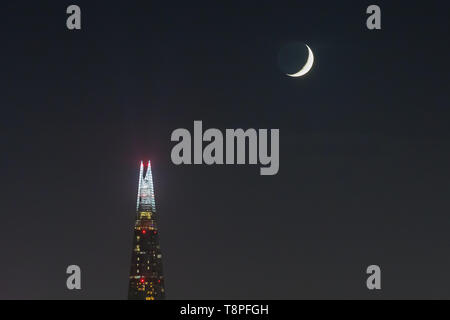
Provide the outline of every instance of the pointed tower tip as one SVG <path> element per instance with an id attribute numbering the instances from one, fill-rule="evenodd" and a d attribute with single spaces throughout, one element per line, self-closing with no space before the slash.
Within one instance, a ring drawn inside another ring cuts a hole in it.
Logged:
<path id="1" fill-rule="evenodd" d="M 149 159 L 147 163 L 147 168 L 145 178 L 148 179 L 152 179 L 151 165 L 151 161 Z"/>
<path id="2" fill-rule="evenodd" d="M 137 201 L 136 210 L 138 210 L 140 199 L 141 187 L 143 178 L 143 172 L 144 166 L 143 161 L 141 161 L 140 166 L 139 175 L 138 190 L 137 197 Z"/>

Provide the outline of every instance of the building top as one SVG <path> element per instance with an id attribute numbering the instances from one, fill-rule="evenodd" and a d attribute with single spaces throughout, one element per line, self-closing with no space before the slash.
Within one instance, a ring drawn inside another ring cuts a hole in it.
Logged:
<path id="1" fill-rule="evenodd" d="M 144 164 L 142 160 L 140 164 L 139 182 L 138 187 L 137 204 L 136 208 L 137 212 L 151 210 L 152 212 L 156 212 L 155 200 L 152 175 L 151 168 L 151 164 L 150 159 L 147 164 L 146 171 L 144 175 Z"/>

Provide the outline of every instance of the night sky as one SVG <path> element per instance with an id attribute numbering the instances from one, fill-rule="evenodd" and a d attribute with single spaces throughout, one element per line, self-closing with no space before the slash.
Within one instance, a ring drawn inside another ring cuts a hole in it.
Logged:
<path id="1" fill-rule="evenodd" d="M 167 299 L 436 298 L 450 298 L 450 85 L 449 4 L 444 1 L 300 1 L 285 3 L 278 1 L 169 2 L 165 1 L 3 1 L 0 5 L 0 108 L 0 181 L 0 299 L 123 299 L 127 297 L 139 160 L 152 160 Z M 180 127 L 193 131 L 193 120 L 202 120 L 204 128 L 280 129 L 280 172 L 274 176 L 259 176 L 259 166 L 175 166 L 170 159 L 172 131 Z M 292 79 L 282 73 L 276 59 L 281 48 L 292 41 L 308 43 L 317 58 L 311 72 L 303 78 Z M 366 287 L 366 268 L 373 263 L 382 266 L 382 292 L 369 292 Z M 376 2 L 382 9 L 382 31 L 369 31 L 366 27 L 366 7 Z M 82 31 L 69 31 L 66 27 L 66 7 L 72 3 L 82 7 Z M 82 291 L 69 291 L 66 287 L 66 267 L 72 263 L 82 267 Z"/>

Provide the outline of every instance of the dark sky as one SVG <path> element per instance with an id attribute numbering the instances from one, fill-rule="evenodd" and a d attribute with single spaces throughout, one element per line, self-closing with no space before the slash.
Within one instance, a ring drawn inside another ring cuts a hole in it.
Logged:
<path id="1" fill-rule="evenodd" d="M 450 128 L 449 91 L 450 87 L 449 4 L 444 1 L 376 1 L 382 8 L 382 31 L 370 32 L 366 27 L 366 9 L 373 1 L 316 1 L 309 2 L 256 1 L 186 2 L 182 5 L 165 1 L 2 1 L 0 5 L 0 108 L 0 179 L 0 299 L 126 299 L 127 293 L 139 160 L 152 159 L 167 295 L 168 299 L 205 299 L 396 298 L 450 298 Z M 193 120 L 202 120 L 205 128 L 280 128 L 280 170 L 277 176 L 261 177 L 258 166 L 174 166 L 170 159 L 172 131 L 178 128 L 193 130 Z M 290 41 L 304 41 L 314 50 L 316 61 L 313 69 L 305 78 L 293 79 L 282 74 L 277 63 L 277 52 Z M 382 292 L 367 292 L 365 268 L 373 263 L 382 266 Z M 76 264 L 82 268 L 82 290 L 76 293 L 65 288 L 67 265 Z M 66 6 L 75 3 L 82 8 L 82 31 L 66 30 Z"/>

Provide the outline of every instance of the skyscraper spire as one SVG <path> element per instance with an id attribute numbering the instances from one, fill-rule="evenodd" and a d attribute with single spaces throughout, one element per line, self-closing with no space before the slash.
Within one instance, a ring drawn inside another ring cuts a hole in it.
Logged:
<path id="1" fill-rule="evenodd" d="M 138 191 L 137 206 L 137 211 L 141 210 L 150 210 L 154 213 L 156 210 L 153 187 L 153 181 L 151 169 L 151 164 L 148 160 L 145 176 L 143 172 L 144 167 L 143 166 L 143 162 L 141 162 L 140 176 L 139 181 Z"/>
<path id="2" fill-rule="evenodd" d="M 140 167 L 139 180 L 138 185 L 137 202 L 136 211 L 138 211 L 139 205 L 140 196 L 141 192 L 141 185 L 143 178 L 143 171 L 144 167 L 143 162 L 142 160 L 140 163 Z"/>
<path id="3" fill-rule="evenodd" d="M 152 174 L 151 165 L 151 161 L 149 160 L 148 162 L 146 175 L 146 179 L 148 182 L 149 186 L 149 190 L 151 197 L 151 203 L 153 211 L 156 211 L 155 198 L 154 191 Z"/>

